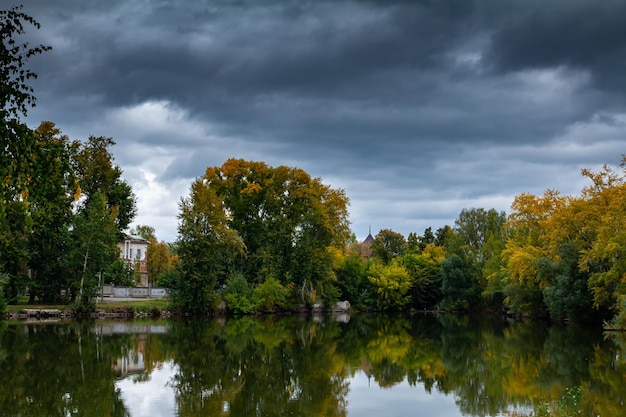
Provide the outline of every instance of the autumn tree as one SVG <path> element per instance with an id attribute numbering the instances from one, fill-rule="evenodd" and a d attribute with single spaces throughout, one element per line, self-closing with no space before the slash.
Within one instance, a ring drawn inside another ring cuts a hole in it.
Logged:
<path id="1" fill-rule="evenodd" d="M 260 284 L 270 277 L 277 278 L 284 286 L 293 283 L 303 303 L 314 302 L 318 299 L 337 296 L 332 268 L 332 255 L 327 249 L 334 246 L 343 248 L 350 237 L 347 208 L 348 200 L 343 190 L 335 190 L 323 184 L 319 178 L 313 178 L 301 169 L 282 166 L 270 167 L 264 163 L 230 159 L 221 166 L 207 169 L 205 178 L 223 199 L 230 216 L 228 226 L 236 231 L 244 241 L 247 252 L 241 264 L 244 275 L 250 283 Z"/>
<path id="2" fill-rule="evenodd" d="M 228 228 L 228 216 L 224 202 L 213 187 L 202 178 L 198 178 L 193 182 L 189 196 L 182 199 L 179 205 L 180 210 L 178 232 L 179 236 L 177 244 L 180 257 L 181 274 L 176 275 L 174 281 L 170 283 L 172 292 L 171 297 L 173 305 L 177 308 L 194 313 L 202 313 L 212 310 L 217 297 L 218 282 L 225 282 L 228 276 L 237 269 L 236 261 L 243 253 L 245 249 L 244 243 L 235 230 Z"/>
<path id="3" fill-rule="evenodd" d="M 156 238 L 152 238 L 151 237 L 146 256 L 148 277 L 148 282 L 153 285 L 158 281 L 161 276 L 169 271 L 172 267 L 172 263 L 168 245 L 163 241 L 157 241 Z"/>
<path id="4" fill-rule="evenodd" d="M 410 299 L 409 291 L 412 285 L 412 280 L 404 265 L 397 258 L 386 265 L 378 261 L 373 262 L 368 270 L 367 275 L 368 279 L 372 285 L 374 294 L 373 301 L 376 308 L 382 311 L 396 311 L 400 310 L 409 303 Z"/>
<path id="5" fill-rule="evenodd" d="M 548 190 L 540 197 L 524 193 L 516 196 L 511 207 L 511 212 L 507 221 L 508 238 L 502 255 L 506 271 L 506 275 L 502 283 L 506 297 L 505 301 L 508 307 L 515 313 L 539 316 L 546 315 L 547 307 L 543 300 L 543 291 L 549 284 L 545 277 L 539 274 L 537 267 L 540 259 L 554 259 L 550 242 L 549 231 L 553 229 L 551 222 L 556 214 L 569 204 L 568 199 L 555 190 Z"/>

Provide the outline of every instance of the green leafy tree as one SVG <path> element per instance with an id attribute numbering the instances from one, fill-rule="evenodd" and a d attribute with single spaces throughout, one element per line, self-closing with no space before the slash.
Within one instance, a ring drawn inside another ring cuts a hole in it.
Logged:
<path id="1" fill-rule="evenodd" d="M 28 80 L 37 78 L 37 74 L 25 67 L 30 58 L 43 52 L 50 50 L 50 46 L 41 45 L 30 48 L 28 43 L 19 43 L 18 37 L 25 34 L 25 25 L 29 24 L 39 30 L 40 25 L 34 18 L 22 12 L 22 6 L 17 6 L 10 9 L 0 10 L 0 83 L 2 87 L 2 93 L 0 97 L 0 119 L 5 123 L 11 118 L 18 118 L 20 114 L 26 114 L 29 106 L 34 106 L 36 100 L 31 86 L 27 84 Z"/>
<path id="2" fill-rule="evenodd" d="M 475 308 L 479 299 L 479 291 L 475 281 L 468 272 L 467 267 L 462 258 L 455 254 L 451 254 L 441 264 L 441 291 L 442 299 L 439 305 L 441 309 L 455 311 L 459 310 L 464 311 L 468 311 Z"/>
<path id="3" fill-rule="evenodd" d="M 112 284 L 120 286 L 133 286 L 135 282 L 134 277 L 134 271 L 132 267 L 128 265 L 128 263 L 121 259 L 117 259 L 107 267 L 103 273 L 102 280 L 102 284 Z"/>
<path id="4" fill-rule="evenodd" d="M 389 229 L 383 229 L 376 235 L 371 245 L 372 253 L 373 256 L 379 259 L 385 264 L 390 263 L 392 259 L 401 256 L 405 253 L 407 246 L 404 236 L 399 233 Z"/>
<path id="5" fill-rule="evenodd" d="M 10 278 L 8 274 L 0 272 L 0 314 L 2 314 L 6 311 L 7 303 L 4 296 L 4 288 L 9 282 Z"/>
<path id="6" fill-rule="evenodd" d="M 84 197 L 82 207 L 87 206 L 94 195 L 99 192 L 106 197 L 107 208 L 116 210 L 115 222 L 118 230 L 118 238 L 126 230 L 136 215 L 136 204 L 135 197 L 129 184 L 122 179 L 123 172 L 119 166 L 114 164 L 114 158 L 109 148 L 115 145 L 114 139 L 107 137 L 102 137 L 90 136 L 86 143 L 74 142 L 75 154 L 73 159 L 75 171 L 77 175 L 81 192 Z"/>
<path id="7" fill-rule="evenodd" d="M 366 265 L 358 252 L 351 252 L 341 260 L 341 264 L 336 272 L 337 280 L 337 284 L 341 292 L 340 298 L 350 301 L 351 304 L 358 305 L 364 304 L 370 294 L 371 287 L 367 278 L 366 271 Z"/>
<path id="8" fill-rule="evenodd" d="M 258 304 L 254 290 L 246 280 L 243 274 L 236 274 L 228 280 L 226 286 L 224 293 L 224 299 L 227 305 L 228 309 L 235 313 L 248 314 L 255 312 L 258 308 Z"/>
<path id="9" fill-rule="evenodd" d="M 407 251 L 411 252 L 415 252 L 419 251 L 420 247 L 419 246 L 419 241 L 420 237 L 414 232 L 410 232 L 408 236 L 407 237 L 407 248 L 406 246 Z"/>
<path id="10" fill-rule="evenodd" d="M 35 132 L 38 138 L 39 147 L 35 154 L 32 170 L 29 212 L 32 220 L 31 232 L 28 237 L 28 249 L 30 253 L 29 265 L 31 278 L 29 284 L 30 302 L 34 302 L 35 296 L 44 302 L 58 302 L 61 298 L 61 291 L 68 286 L 65 278 L 68 274 L 63 262 L 59 262 L 66 254 L 69 242 L 69 229 L 72 222 L 72 205 L 74 201 L 77 185 L 71 166 L 71 149 L 69 140 L 52 122 L 47 121 L 41 123 Z"/>
<path id="11" fill-rule="evenodd" d="M 424 232 L 423 236 L 419 236 L 419 248 L 422 252 L 426 247 L 427 245 L 436 243 L 435 242 L 435 236 L 432 231 L 432 227 L 427 227 Z"/>
<path id="12" fill-rule="evenodd" d="M 409 253 L 399 258 L 399 262 L 404 266 L 411 279 L 412 283 L 410 293 L 412 307 L 420 309 L 427 308 L 431 308 L 439 302 L 441 286 L 440 265 L 444 258 L 445 251 L 440 247 L 430 244 L 425 247 L 423 253 Z"/>
<path id="13" fill-rule="evenodd" d="M 27 83 L 34 78 L 38 75 L 25 66 L 31 58 L 50 49 L 49 46 L 39 45 L 31 48 L 28 43 L 20 43 L 19 37 L 26 33 L 25 27 L 29 25 L 37 29 L 41 26 L 36 20 L 21 11 L 21 5 L 10 9 L 0 10 L 0 246 L 0 271 L 8 274 L 9 282 L 4 289 L 12 299 L 27 282 L 26 274 L 29 260 L 28 239 L 33 224 L 29 213 L 32 172 L 34 157 L 39 151 L 38 136 L 20 121 L 20 117 L 26 114 L 29 106 L 34 106 L 36 101 L 32 87 Z"/>
<path id="14" fill-rule="evenodd" d="M 96 192 L 82 212 L 76 216 L 72 235 L 72 242 L 68 262 L 70 263 L 69 268 L 73 272 L 71 286 L 71 292 L 74 296 L 73 303 L 78 310 L 94 308 L 93 299 L 97 294 L 102 275 L 119 257 L 119 250 L 117 244 L 117 229 L 115 221 L 116 214 L 115 210 L 107 207 L 106 198 L 101 192 Z"/>
<path id="15" fill-rule="evenodd" d="M 435 233 L 435 238 L 434 243 L 435 245 L 445 247 L 450 253 L 451 242 L 455 236 L 455 231 L 450 225 L 446 225 L 438 229 Z"/>
<path id="16" fill-rule="evenodd" d="M 207 216 L 206 230 L 222 230 L 239 239 L 239 247 L 246 249 L 238 252 L 238 256 L 227 258 L 228 269 L 224 267 L 224 258 L 219 256 L 208 257 L 203 267 L 214 271 L 215 287 L 222 288 L 232 271 L 242 272 L 247 282 L 254 286 L 262 284 L 266 279 L 273 277 L 286 287 L 291 285 L 301 302 L 311 304 L 320 299 L 328 300 L 337 299 L 336 278 L 333 271 L 333 254 L 330 248 L 344 248 L 350 238 L 347 208 L 348 201 L 343 190 L 334 190 L 323 184 L 320 179 L 312 178 L 303 170 L 283 166 L 271 167 L 262 162 L 229 159 L 222 166 L 208 168 L 204 176 L 195 181 L 207 190 L 220 213 Z M 189 258 L 189 248 L 186 243 L 197 231 L 185 227 L 179 229 L 179 254 L 183 263 Z M 204 209 L 197 209 L 199 202 L 192 198 L 183 205 L 182 219 Z M 200 185 L 194 184 L 192 194 L 196 192 Z M 195 270 L 189 265 L 188 273 Z"/>
<path id="17" fill-rule="evenodd" d="M 557 251 L 559 255 L 558 261 L 544 258 L 538 262 L 538 273 L 540 277 L 550 283 L 543 291 L 545 302 L 552 317 L 559 319 L 566 318 L 576 322 L 584 322 L 590 320 L 593 316 L 593 297 L 588 287 L 588 274 L 578 268 L 580 253 L 575 243 L 570 241 L 560 245 Z"/>
<path id="18" fill-rule="evenodd" d="M 134 227 L 133 227 L 130 232 L 131 234 L 140 236 L 144 239 L 148 241 L 156 240 L 155 228 L 147 225 L 138 225 Z"/>
<path id="19" fill-rule="evenodd" d="M 190 196 L 181 200 L 178 231 L 179 237 L 177 244 L 180 261 L 181 273 L 175 276 L 176 281 L 171 283 L 172 287 L 171 301 L 176 308 L 195 313 L 204 313 L 212 310 L 217 299 L 218 282 L 225 282 L 229 274 L 236 271 L 234 261 L 244 253 L 245 245 L 235 230 L 228 228 L 228 219 L 223 200 L 210 185 L 202 179 L 197 179 L 192 183 Z"/>

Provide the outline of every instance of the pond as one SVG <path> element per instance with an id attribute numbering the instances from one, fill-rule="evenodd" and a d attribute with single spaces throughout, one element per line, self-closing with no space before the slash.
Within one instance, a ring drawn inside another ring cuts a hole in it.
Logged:
<path id="1" fill-rule="evenodd" d="M 53 323 L 0 323 L 0 416 L 187 416 L 333 416 L 364 417 L 421 415 L 435 417 L 480 416 L 526 416 L 561 409 L 560 414 L 609 417 L 626 415 L 626 345 L 624 335 L 607 336 L 598 329 L 505 320 L 477 320 L 465 317 L 426 314 L 410 316 L 368 315 L 309 317 L 249 317 L 225 319 L 148 320 Z"/>

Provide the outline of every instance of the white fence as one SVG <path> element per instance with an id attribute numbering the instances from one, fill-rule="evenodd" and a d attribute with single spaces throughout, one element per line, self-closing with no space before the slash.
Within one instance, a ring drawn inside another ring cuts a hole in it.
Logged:
<path id="1" fill-rule="evenodd" d="M 123 286 L 103 285 L 101 296 L 108 298 L 146 298 L 159 299 L 168 298 L 169 294 L 167 288 L 155 287 L 127 287 Z"/>

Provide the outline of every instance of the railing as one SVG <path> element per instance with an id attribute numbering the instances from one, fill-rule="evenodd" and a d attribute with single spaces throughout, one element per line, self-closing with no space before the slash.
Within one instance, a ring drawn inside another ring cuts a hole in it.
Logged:
<path id="1" fill-rule="evenodd" d="M 132 287 L 108 285 L 103 285 L 101 295 L 102 297 L 111 298 L 144 298 L 161 299 L 170 297 L 167 288 L 155 287 Z"/>

